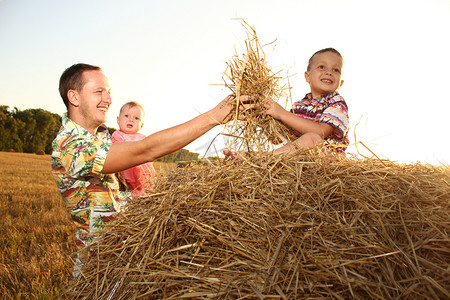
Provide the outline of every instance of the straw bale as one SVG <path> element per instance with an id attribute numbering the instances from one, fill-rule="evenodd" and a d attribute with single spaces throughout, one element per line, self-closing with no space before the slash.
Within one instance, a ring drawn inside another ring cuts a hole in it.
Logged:
<path id="1" fill-rule="evenodd" d="M 450 172 L 448 168 L 419 164 L 406 165 L 385 161 L 300 154 L 294 157 L 255 157 L 240 164 L 231 163 L 214 166 L 179 169 L 159 178 L 154 193 L 132 201 L 114 224 L 103 231 L 91 247 L 95 253 L 66 291 L 66 297 L 80 299 L 190 299 L 296 299 L 301 298 L 368 299 L 448 299 L 450 295 L 450 209 Z"/>

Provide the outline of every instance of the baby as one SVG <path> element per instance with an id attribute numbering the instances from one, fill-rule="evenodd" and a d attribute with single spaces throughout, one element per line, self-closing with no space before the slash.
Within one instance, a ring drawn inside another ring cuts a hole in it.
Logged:
<path id="1" fill-rule="evenodd" d="M 120 111 L 119 117 L 117 119 L 119 130 L 117 130 L 113 133 L 111 138 L 113 143 L 129 141 L 136 141 L 144 139 L 145 135 L 138 132 L 143 128 L 144 109 L 139 103 L 132 101 L 123 105 Z M 156 175 L 156 172 L 151 162 L 149 162 L 123 171 L 122 174 L 133 196 L 136 197 L 144 194 L 146 190 L 150 190 L 153 189 L 153 181 Z"/>

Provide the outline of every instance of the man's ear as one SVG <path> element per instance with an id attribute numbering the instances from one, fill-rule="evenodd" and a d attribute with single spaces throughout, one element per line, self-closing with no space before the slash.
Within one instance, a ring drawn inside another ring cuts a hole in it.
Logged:
<path id="1" fill-rule="evenodd" d="M 309 84 L 310 82 L 310 76 L 309 71 L 305 71 L 304 75 L 305 77 L 306 82 Z"/>
<path id="2" fill-rule="evenodd" d="M 72 90 L 72 89 L 67 92 L 68 99 L 70 104 L 76 107 L 78 107 L 80 105 L 78 97 L 80 97 L 79 96 L 76 90 Z"/>

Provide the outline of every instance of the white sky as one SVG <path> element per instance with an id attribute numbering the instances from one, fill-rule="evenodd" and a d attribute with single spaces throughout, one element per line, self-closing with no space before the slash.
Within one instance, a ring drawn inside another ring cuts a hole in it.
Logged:
<path id="1" fill-rule="evenodd" d="M 450 163 L 450 157 L 447 118 L 450 118 L 450 98 L 447 79 L 450 72 L 450 0 L 379 0 L 373 1 L 327 0 L 229 0 L 225 1 L 205 0 L 177 1 L 173 0 L 149 1 L 80 0 L 74 1 L 47 0 L 0 0 L 0 104 L 21 109 L 40 108 L 60 114 L 66 111 L 58 92 L 59 78 L 64 69 L 75 63 L 83 62 L 101 66 L 111 83 L 113 102 L 109 114 L 108 126 L 117 128 L 116 117 L 122 104 L 131 99 L 142 103 L 147 111 L 143 133 L 148 134 L 184 122 L 213 107 L 228 94 L 228 90 L 221 86 L 223 73 L 236 50 L 242 55 L 246 35 L 241 23 L 232 18 L 242 18 L 256 29 L 260 41 L 263 45 L 277 39 L 276 48 L 265 48 L 268 63 L 274 70 L 297 75 L 290 79 L 293 101 L 300 99 L 310 90 L 303 77 L 307 61 L 315 51 L 327 47 L 334 47 L 345 57 L 344 84 L 340 91 L 349 106 L 351 129 L 351 143 L 355 142 L 354 135 L 380 157 L 402 162 Z M 188 146 L 191 151 L 202 152 L 205 144 L 221 130 L 218 129 Z M 348 152 L 355 153 L 355 148 L 351 147 Z"/>

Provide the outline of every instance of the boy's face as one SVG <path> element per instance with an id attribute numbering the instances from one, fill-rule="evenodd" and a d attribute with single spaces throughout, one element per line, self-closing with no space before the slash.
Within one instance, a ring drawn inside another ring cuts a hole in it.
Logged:
<path id="1" fill-rule="evenodd" d="M 342 85 L 341 74 L 343 63 L 342 58 L 337 54 L 333 52 L 326 52 L 315 55 L 313 58 L 313 62 L 311 64 L 310 70 L 305 72 L 305 80 L 310 84 L 311 91 L 313 98 L 331 93 L 335 91 Z"/>
<path id="2" fill-rule="evenodd" d="M 128 134 L 133 134 L 138 132 L 142 129 L 143 125 L 143 111 L 137 106 L 129 107 L 131 106 L 125 106 L 117 119 L 118 124 L 121 131 Z"/>

